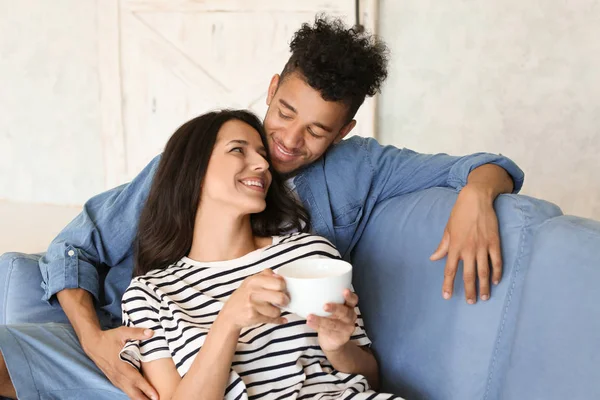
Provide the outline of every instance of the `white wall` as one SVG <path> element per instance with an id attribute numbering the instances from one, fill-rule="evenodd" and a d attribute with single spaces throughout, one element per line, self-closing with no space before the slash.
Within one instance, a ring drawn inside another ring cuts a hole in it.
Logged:
<path id="1" fill-rule="evenodd" d="M 0 199 L 22 202 L 65 204 L 81 204 L 93 194 L 104 189 L 103 157 L 99 127 L 99 93 L 96 15 L 96 1 L 44 0 L 0 0 Z"/>
<path id="2" fill-rule="evenodd" d="M 379 136 L 384 142 L 424 152 L 445 152 L 458 155 L 479 151 L 501 153 L 514 159 L 526 171 L 526 183 L 523 193 L 555 202 L 567 213 L 600 219 L 600 0 L 540 0 L 468 1 L 380 0 L 380 33 L 390 46 L 392 54 L 390 74 L 379 103 Z"/>
<path id="3" fill-rule="evenodd" d="M 81 211 L 81 207 L 48 205 L 8 202 L 0 200 L 0 255 L 7 252 L 37 253 L 45 251 L 50 243 L 63 228 Z"/>

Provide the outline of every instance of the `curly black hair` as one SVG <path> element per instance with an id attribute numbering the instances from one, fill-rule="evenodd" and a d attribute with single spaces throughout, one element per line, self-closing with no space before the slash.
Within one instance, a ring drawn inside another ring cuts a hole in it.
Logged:
<path id="1" fill-rule="evenodd" d="M 381 86 L 387 75 L 387 64 L 389 56 L 388 48 L 382 40 L 374 35 L 369 34 L 357 28 L 347 28 L 340 19 L 317 15 L 313 26 L 306 23 L 295 33 L 290 44 L 290 49 L 292 53 L 281 74 L 282 81 L 292 73 L 299 72 L 310 86 L 320 92 L 323 99 L 329 101 L 342 101 L 348 105 L 348 122 L 352 119 L 367 96 L 372 96 L 379 92 Z"/>

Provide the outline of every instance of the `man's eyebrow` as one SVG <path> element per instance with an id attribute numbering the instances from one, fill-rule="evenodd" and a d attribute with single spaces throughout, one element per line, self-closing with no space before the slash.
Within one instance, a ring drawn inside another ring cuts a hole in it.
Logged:
<path id="1" fill-rule="evenodd" d="M 297 113 L 297 110 L 292 106 L 284 100 L 283 99 L 279 99 L 279 102 L 286 108 L 295 113 Z"/>

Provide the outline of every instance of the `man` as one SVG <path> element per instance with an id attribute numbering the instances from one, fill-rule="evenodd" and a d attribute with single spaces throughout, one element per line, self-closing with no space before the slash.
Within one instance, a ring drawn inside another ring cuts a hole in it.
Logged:
<path id="1" fill-rule="evenodd" d="M 270 155 L 275 169 L 289 177 L 288 182 L 310 213 L 314 232 L 330 239 L 346 259 L 359 239 L 375 206 L 388 198 L 436 186 L 449 186 L 460 191 L 439 247 L 432 256 L 432 261 L 447 257 L 442 295 L 450 299 L 459 260 L 463 260 L 466 300 L 475 304 L 477 293 L 476 282 L 478 277 L 480 299 L 489 299 L 490 268 L 493 283 L 501 279 L 501 261 L 497 221 L 492 202 L 498 194 L 519 190 L 523 182 L 523 173 L 513 162 L 501 156 L 482 154 L 460 157 L 425 155 L 378 144 L 375 140 L 355 137 L 342 141 L 356 125 L 354 116 L 366 97 L 376 94 L 386 77 L 387 50 L 384 44 L 374 37 L 345 28 L 340 21 L 318 18 L 312 27 L 306 24 L 295 34 L 290 46 L 292 54 L 280 75 L 275 75 L 269 84 L 265 121 Z M 99 370 L 132 399 L 156 398 L 156 392 L 136 370 L 119 360 L 118 354 L 126 339 L 146 339 L 153 333 L 120 326 L 120 299 L 130 280 L 132 267 L 132 245 L 140 212 L 147 196 L 158 161 L 158 156 L 130 183 L 92 198 L 78 217 L 58 235 L 40 262 L 46 301 L 60 304 L 71 324 L 1 327 L 0 344 L 6 363 L 0 362 L 0 381 L 5 386 L 2 394 L 14 396 L 14 385 L 22 396 L 33 385 L 39 393 L 83 387 L 97 391 L 89 398 L 115 397 L 112 387 Z M 43 361 L 52 367 L 38 373 L 38 364 L 26 362 L 27 357 L 9 346 L 26 342 L 40 354 L 47 348 L 61 349 Z M 64 369 L 70 374 L 69 379 L 59 379 Z M 13 380 L 8 379 L 6 365 Z"/>

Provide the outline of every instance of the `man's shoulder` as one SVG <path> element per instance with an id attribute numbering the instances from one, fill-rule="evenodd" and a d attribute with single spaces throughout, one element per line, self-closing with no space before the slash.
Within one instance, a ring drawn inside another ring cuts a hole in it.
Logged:
<path id="1" fill-rule="evenodd" d="M 326 154 L 327 161 L 348 160 L 350 157 L 356 161 L 367 161 L 379 157 L 386 148 L 396 148 L 393 146 L 385 146 L 381 144 L 374 138 L 357 136 L 354 136 L 343 140 L 331 147 Z"/>
<path id="2" fill-rule="evenodd" d="M 367 151 L 368 146 L 372 140 L 373 141 L 376 142 L 376 140 L 372 138 L 368 138 L 359 136 L 354 136 L 342 140 L 336 144 L 332 146 L 328 153 L 340 152 L 344 153 L 351 152 L 362 152 Z"/>
<path id="3" fill-rule="evenodd" d="M 378 145 L 374 139 L 355 136 L 341 141 L 330 148 L 323 158 L 324 167 L 326 171 L 327 175 L 331 175 L 337 178 L 341 179 L 345 177 L 355 176 L 359 173 L 363 174 L 367 171 L 372 171 L 372 159 L 373 155 L 371 151 L 373 144 Z"/>

